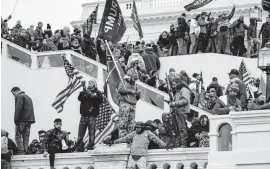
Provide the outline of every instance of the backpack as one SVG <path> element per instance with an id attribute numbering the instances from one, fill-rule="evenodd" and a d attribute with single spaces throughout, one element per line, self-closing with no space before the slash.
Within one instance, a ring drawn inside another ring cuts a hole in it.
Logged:
<path id="1" fill-rule="evenodd" d="M 1 136 L 1 154 L 7 154 L 9 152 L 8 147 L 8 138 L 5 136 Z"/>

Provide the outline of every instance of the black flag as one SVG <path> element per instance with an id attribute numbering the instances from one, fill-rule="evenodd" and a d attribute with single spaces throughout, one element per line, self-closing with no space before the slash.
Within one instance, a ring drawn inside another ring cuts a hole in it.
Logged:
<path id="1" fill-rule="evenodd" d="M 200 8 L 206 5 L 212 1 L 213 0 L 195 0 L 195 1 L 183 7 L 188 11 L 189 11 Z"/>
<path id="2" fill-rule="evenodd" d="M 133 1 L 133 7 L 131 15 L 132 21 L 133 19 L 133 24 L 134 28 L 138 31 L 140 39 L 144 38 L 143 37 L 143 34 L 139 20 L 137 10 L 135 1 Z"/>
<path id="3" fill-rule="evenodd" d="M 116 42 L 120 41 L 126 30 L 126 26 L 122 14 L 120 7 L 118 4 L 117 0 L 107 0 L 106 3 L 104 10 L 103 16 L 101 22 L 98 35 L 99 38 L 110 41 L 113 43 L 118 43 Z"/>
<path id="4" fill-rule="evenodd" d="M 263 9 L 269 12 L 270 12 L 270 0 L 262 0 L 262 5 Z"/>

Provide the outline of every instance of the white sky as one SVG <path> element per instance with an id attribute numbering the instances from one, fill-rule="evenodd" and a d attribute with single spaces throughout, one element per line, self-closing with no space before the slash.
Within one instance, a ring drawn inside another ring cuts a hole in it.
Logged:
<path id="1" fill-rule="evenodd" d="M 43 22 L 43 29 L 45 29 L 48 22 L 51 26 L 53 30 L 59 29 L 63 29 L 64 26 L 69 26 L 71 29 L 72 27 L 70 24 L 71 21 L 80 20 L 82 12 L 81 4 L 86 2 L 90 2 L 92 0 L 18 0 L 18 3 L 13 14 L 12 18 L 9 23 L 9 27 L 13 27 L 16 24 L 17 20 L 21 20 L 22 25 L 25 29 L 33 25 L 36 27 L 39 21 Z M 5 19 L 10 15 L 15 5 L 17 0 L 1 0 L 1 16 Z"/>

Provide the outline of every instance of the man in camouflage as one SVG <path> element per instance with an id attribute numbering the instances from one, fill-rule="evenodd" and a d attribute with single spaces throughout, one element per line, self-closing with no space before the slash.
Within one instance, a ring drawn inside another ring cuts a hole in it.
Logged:
<path id="1" fill-rule="evenodd" d="M 135 126 L 135 130 L 124 137 L 123 137 L 112 142 L 113 141 L 107 141 L 109 142 L 105 143 L 110 145 L 114 143 L 114 144 L 121 143 L 131 143 L 131 153 L 129 158 L 128 165 L 127 169 L 133 169 L 137 167 L 139 169 L 146 169 L 146 153 L 147 155 L 148 146 L 150 142 L 151 141 L 155 142 L 159 147 L 168 149 L 170 148 L 154 134 L 150 131 L 149 130 L 145 130 L 145 124 L 142 122 L 137 122 Z"/>
<path id="2" fill-rule="evenodd" d="M 179 75 L 177 76 L 176 76 L 173 83 L 174 83 L 174 88 L 176 85 L 176 92 L 174 98 L 174 100 L 170 102 L 170 106 L 172 109 L 172 122 L 173 130 L 176 136 L 175 141 L 175 147 L 180 147 L 184 148 L 187 147 L 187 136 L 188 138 L 187 129 L 187 123 L 186 125 L 187 114 L 190 113 L 190 91 L 187 84 L 183 80 Z"/>
<path id="3" fill-rule="evenodd" d="M 121 81 L 118 87 L 118 91 L 120 94 L 119 103 L 120 101 L 119 116 L 119 127 L 118 125 L 119 131 L 119 138 L 126 136 L 127 134 L 132 132 L 133 130 L 134 132 L 135 122 L 135 107 L 138 99 L 139 99 L 140 93 L 141 92 L 137 91 L 137 88 L 135 84 L 136 80 L 138 80 L 138 74 L 130 69 L 127 73 L 123 80 L 123 84 Z"/>

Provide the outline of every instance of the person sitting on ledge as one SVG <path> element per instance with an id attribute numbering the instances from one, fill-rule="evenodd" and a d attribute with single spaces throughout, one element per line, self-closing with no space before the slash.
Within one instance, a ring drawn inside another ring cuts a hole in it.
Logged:
<path id="1" fill-rule="evenodd" d="M 131 143 L 131 152 L 128 163 L 128 169 L 131 169 L 136 167 L 136 165 L 138 169 L 146 169 L 146 156 L 148 148 L 150 141 L 152 141 L 159 145 L 159 147 L 166 148 L 167 148 L 167 150 L 172 147 L 169 147 L 154 134 L 150 131 L 149 130 L 145 130 L 145 123 L 141 122 L 137 122 L 135 126 L 135 131 L 131 132 L 131 133 L 121 138 L 114 141 L 109 140 L 103 143 L 110 145 L 120 143 Z"/>
<path id="2" fill-rule="evenodd" d="M 66 133 L 61 130 L 62 126 L 62 120 L 58 118 L 54 120 L 54 128 L 48 131 L 47 131 L 45 139 L 44 139 L 46 150 L 43 155 L 46 158 L 49 152 L 49 156 L 50 164 L 51 169 L 55 169 L 54 166 L 55 157 L 55 153 L 60 153 L 64 150 L 67 149 L 67 146 L 63 145 L 64 141 L 63 143 L 64 140 L 66 145 L 67 144 Z"/>

